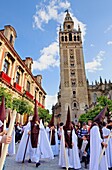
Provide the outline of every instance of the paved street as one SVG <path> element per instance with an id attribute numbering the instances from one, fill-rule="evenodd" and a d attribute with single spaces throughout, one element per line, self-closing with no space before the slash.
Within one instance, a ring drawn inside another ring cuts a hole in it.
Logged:
<path id="1" fill-rule="evenodd" d="M 13 170 L 11 169 L 18 170 L 31 170 L 36 169 L 35 163 L 28 163 L 28 162 L 27 160 L 24 164 L 22 163 L 17 163 L 15 160 L 15 156 L 7 156 L 6 161 L 6 169 L 4 170 Z M 41 164 L 38 168 L 38 170 L 64 170 L 58 166 L 58 157 L 55 157 L 54 160 L 41 160 Z M 85 170 L 83 163 L 82 166 L 81 170 Z"/>
<path id="2" fill-rule="evenodd" d="M 27 161 L 23 164 L 24 163 L 19 163 L 15 162 L 15 157 L 13 156 L 14 157 L 9 156 L 11 157 L 8 156 L 6 162 L 6 170 L 13 170 L 11 169 L 18 170 L 31 170 L 36 169 L 35 163 L 28 163 Z M 58 166 L 58 157 L 55 157 L 54 160 L 41 160 L 41 164 L 38 168 L 38 170 L 64 170 Z M 81 170 L 85 170 L 84 165 L 82 165 L 83 167 L 82 166 Z"/>

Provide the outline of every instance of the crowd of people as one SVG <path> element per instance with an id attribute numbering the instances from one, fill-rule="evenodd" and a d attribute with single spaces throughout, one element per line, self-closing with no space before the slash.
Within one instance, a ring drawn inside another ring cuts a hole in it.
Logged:
<path id="1" fill-rule="evenodd" d="M 89 120 L 87 123 L 85 122 L 75 124 L 71 119 L 70 114 L 70 110 L 68 106 L 67 116 L 65 124 L 61 122 L 56 126 L 54 123 L 54 114 L 52 114 L 51 121 L 45 127 L 41 119 L 39 119 L 37 106 L 35 101 L 34 114 L 32 120 L 28 121 L 23 127 L 18 121 L 15 125 L 12 136 L 7 136 L 7 129 L 3 130 L 4 115 L 5 113 L 4 107 L 4 103 L 2 101 L 0 108 L 0 146 L 2 143 L 9 144 L 8 153 L 10 155 L 16 154 L 16 159 L 15 161 L 24 163 L 25 159 L 30 163 L 35 163 L 36 167 L 40 166 L 41 162 L 40 160 L 44 158 L 54 159 L 55 155 L 59 157 L 59 167 L 67 169 L 80 169 L 83 163 L 85 168 L 89 168 L 89 170 L 112 170 L 112 134 L 111 136 L 112 130 L 112 121 L 108 122 L 109 123 L 104 122 L 105 114 L 107 110 L 107 106 L 95 117 L 93 121 Z M 15 144 L 19 143 L 17 151 L 15 153 Z"/>

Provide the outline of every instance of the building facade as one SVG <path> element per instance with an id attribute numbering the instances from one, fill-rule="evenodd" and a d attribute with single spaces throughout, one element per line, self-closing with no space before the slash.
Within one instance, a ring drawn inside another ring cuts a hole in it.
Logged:
<path id="1" fill-rule="evenodd" d="M 72 120 L 77 121 L 80 114 L 84 113 L 88 108 L 94 104 L 95 104 L 97 97 L 101 96 L 102 95 L 111 95 L 112 84 L 111 82 L 107 83 L 107 82 L 103 83 L 100 77 L 100 82 L 95 84 L 96 85 L 89 85 L 89 83 L 86 78 L 85 70 L 85 66 L 83 53 L 83 49 L 81 35 L 81 30 L 79 25 L 77 30 L 74 27 L 74 23 L 68 11 L 67 11 L 65 19 L 64 18 L 63 28 L 60 27 L 59 36 L 59 40 L 60 60 L 60 84 L 58 96 L 58 101 L 54 107 L 52 108 L 57 118 L 61 116 L 61 120 L 65 123 L 68 106 L 70 107 L 70 111 L 72 119 Z"/>
<path id="2" fill-rule="evenodd" d="M 12 97 L 20 98 L 26 100 L 33 106 L 34 104 L 35 92 L 36 94 L 36 99 L 39 107 L 45 108 L 45 99 L 46 93 L 42 87 L 42 77 L 41 75 L 33 76 L 32 71 L 32 66 L 33 62 L 32 58 L 28 57 L 24 60 L 23 61 L 14 48 L 14 44 L 17 36 L 15 29 L 11 26 L 10 25 L 6 25 L 3 30 L 0 30 L 0 86 L 3 87 L 7 88 L 7 90 L 14 96 Z"/>

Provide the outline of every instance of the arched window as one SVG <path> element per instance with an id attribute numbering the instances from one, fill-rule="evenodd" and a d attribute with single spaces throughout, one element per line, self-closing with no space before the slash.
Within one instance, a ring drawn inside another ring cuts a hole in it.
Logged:
<path id="1" fill-rule="evenodd" d="M 77 105 L 74 101 L 74 108 L 78 107 L 77 106 Z"/>
<path id="2" fill-rule="evenodd" d="M 80 41 L 80 38 L 78 34 L 77 39 L 77 41 Z"/>
<path id="3" fill-rule="evenodd" d="M 74 41 L 76 41 L 76 36 L 74 36 Z"/>
<path id="4" fill-rule="evenodd" d="M 73 91 L 73 97 L 76 97 L 76 91 Z"/>
<path id="5" fill-rule="evenodd" d="M 67 36 L 65 36 L 65 41 L 67 41 Z"/>
<path id="6" fill-rule="evenodd" d="M 69 41 L 72 41 L 72 33 L 69 33 Z"/>
<path id="7" fill-rule="evenodd" d="M 79 105 L 77 101 L 75 99 L 71 104 L 72 111 L 73 110 L 78 110 L 79 109 Z"/>
<path id="8" fill-rule="evenodd" d="M 64 36 L 63 37 L 62 35 L 61 40 L 64 41 Z"/>

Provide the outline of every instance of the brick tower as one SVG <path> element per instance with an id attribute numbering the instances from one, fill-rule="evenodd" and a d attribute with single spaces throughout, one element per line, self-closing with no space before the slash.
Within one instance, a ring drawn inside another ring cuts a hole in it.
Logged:
<path id="1" fill-rule="evenodd" d="M 74 29 L 74 23 L 71 17 L 69 12 L 67 11 L 64 21 L 63 25 L 63 29 L 60 28 L 59 34 L 59 38 L 60 58 L 60 85 L 61 83 L 60 90 L 60 94 L 61 114 L 61 120 L 65 122 L 67 113 L 68 105 L 70 106 L 71 119 L 77 121 L 77 119 L 81 113 L 84 113 L 84 109 L 88 104 L 88 100 L 87 83 L 86 79 L 84 62 L 83 51 L 80 26 L 78 26 L 78 30 Z"/>

